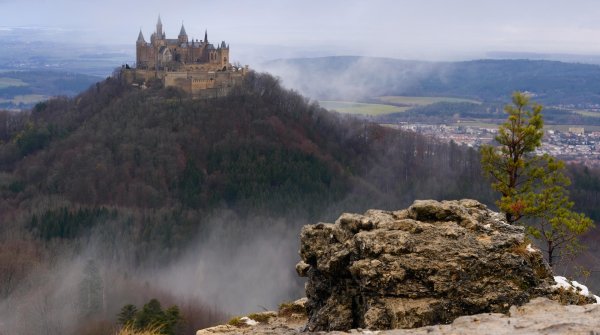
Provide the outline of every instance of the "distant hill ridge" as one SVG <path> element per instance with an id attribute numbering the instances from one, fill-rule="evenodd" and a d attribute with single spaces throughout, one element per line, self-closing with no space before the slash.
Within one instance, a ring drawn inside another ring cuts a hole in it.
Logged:
<path id="1" fill-rule="evenodd" d="M 79 73 L 51 70 L 29 70 L 25 71 L 0 71 L 0 109 L 27 109 L 33 107 L 36 103 L 47 99 L 53 96 L 74 96 L 85 90 L 91 85 L 102 79 L 101 77 L 92 76 Z"/>
<path id="2" fill-rule="evenodd" d="M 366 98 L 383 95 L 440 96 L 471 98 L 488 102 L 505 101 L 513 91 L 527 91 L 535 94 L 537 101 L 546 104 L 600 104 L 600 66 L 591 64 L 567 63 L 556 61 L 516 59 L 512 60 L 498 60 L 490 59 L 455 62 L 430 62 L 381 58 L 349 56 L 336 56 L 334 57 L 306 58 L 275 60 L 262 64 L 262 68 L 277 76 L 281 77 L 285 85 L 317 99 L 333 99 Z"/>

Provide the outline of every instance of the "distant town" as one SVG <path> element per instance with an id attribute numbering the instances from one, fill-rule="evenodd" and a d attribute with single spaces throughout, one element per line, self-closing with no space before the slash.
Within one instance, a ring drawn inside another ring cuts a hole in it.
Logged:
<path id="1" fill-rule="evenodd" d="M 546 129 L 542 147 L 538 150 L 539 154 L 547 153 L 568 163 L 576 163 L 583 164 L 587 166 L 600 166 L 600 131 L 586 132 L 584 127 L 572 127 L 565 131 Z M 483 144 L 491 143 L 497 132 L 497 128 L 473 126 L 471 125 L 439 125 L 402 123 L 395 125 L 385 125 L 396 128 L 413 131 L 428 136 L 434 137 L 448 142 L 453 141 L 458 144 L 466 145 L 472 147 L 478 147 Z"/>

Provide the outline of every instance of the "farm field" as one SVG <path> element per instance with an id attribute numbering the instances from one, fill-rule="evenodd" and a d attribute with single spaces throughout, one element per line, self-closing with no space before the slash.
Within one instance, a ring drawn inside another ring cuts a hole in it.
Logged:
<path id="1" fill-rule="evenodd" d="M 429 97 L 407 96 L 382 96 L 377 98 L 377 100 L 384 103 L 413 106 L 423 106 L 441 102 L 454 103 L 470 103 L 481 104 L 480 101 L 468 99 L 447 97 Z"/>
<path id="2" fill-rule="evenodd" d="M 600 117 L 600 112 L 596 111 L 584 110 L 573 110 L 573 112 L 583 116 L 594 117 Z"/>
<path id="3" fill-rule="evenodd" d="M 341 113 L 370 115 L 373 116 L 404 112 L 415 107 L 428 105 L 441 102 L 456 103 L 464 103 L 464 102 L 480 104 L 481 102 L 474 100 L 445 97 L 425 97 L 403 96 L 382 96 L 373 99 L 373 103 L 349 101 L 319 101 L 319 104 L 324 108 L 337 111 Z"/>
<path id="4" fill-rule="evenodd" d="M 400 107 L 391 105 L 383 104 L 364 103 L 347 101 L 319 101 L 319 104 L 326 109 L 333 110 L 337 111 L 341 113 L 356 114 L 370 115 L 374 116 L 379 115 L 403 112 L 409 109 L 411 107 Z"/>
<path id="5" fill-rule="evenodd" d="M 20 79 L 5 77 L 0 77 L 0 89 L 17 86 L 26 86 L 29 85 Z"/>

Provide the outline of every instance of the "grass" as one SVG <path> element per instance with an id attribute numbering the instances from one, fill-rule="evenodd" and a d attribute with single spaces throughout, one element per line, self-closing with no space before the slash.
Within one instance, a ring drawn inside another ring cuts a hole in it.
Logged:
<path id="1" fill-rule="evenodd" d="M 263 323 L 268 323 L 269 319 L 276 316 L 276 314 L 267 312 L 263 312 L 265 313 L 253 313 L 248 315 L 248 319 L 249 318 L 258 322 Z"/>
<path id="2" fill-rule="evenodd" d="M 20 79 L 4 77 L 0 77 L 0 89 L 11 87 L 27 86 L 29 85 Z"/>
<path id="3" fill-rule="evenodd" d="M 521 256 L 528 257 L 530 256 L 530 252 L 527 247 L 533 243 L 527 238 L 525 238 L 523 242 L 513 246 L 510 250 L 512 252 L 516 254 Z"/>
<path id="4" fill-rule="evenodd" d="M 402 107 L 383 104 L 361 103 L 357 102 L 343 101 L 319 101 L 319 104 L 324 108 L 337 111 L 341 113 L 355 114 L 374 115 L 379 115 L 395 113 L 399 112 L 403 112 L 409 109 L 408 107 Z"/>
<path id="5" fill-rule="evenodd" d="M 556 300 L 563 305 L 583 305 L 591 303 L 590 298 L 580 294 L 574 291 L 560 287 L 554 291 L 555 300 Z"/>
<path id="6" fill-rule="evenodd" d="M 120 329 L 116 334 L 117 335 L 161 335 L 162 326 L 158 325 L 158 326 L 151 327 L 145 330 L 136 330 L 133 326 L 129 325 Z"/>
<path id="7" fill-rule="evenodd" d="M 402 105 L 415 106 L 423 106 L 441 102 L 456 103 L 463 103 L 465 102 L 470 103 L 481 104 L 481 102 L 476 100 L 459 98 L 445 97 L 426 97 L 404 96 L 382 96 L 378 98 L 378 100 L 385 103 L 398 104 Z"/>
<path id="8" fill-rule="evenodd" d="M 420 97 L 398 96 L 382 96 L 375 99 L 381 103 L 368 103 L 349 101 L 319 101 L 320 105 L 324 108 L 337 111 L 341 113 L 370 115 L 375 116 L 403 112 L 415 107 L 428 105 L 440 102 L 458 103 L 465 102 L 480 104 L 482 102 L 474 100 L 448 97 Z"/>
<path id="9" fill-rule="evenodd" d="M 257 322 L 262 323 L 268 323 L 269 319 L 278 316 L 274 313 L 270 312 L 265 312 L 261 313 L 253 313 L 248 315 L 247 318 L 248 318 Z M 230 319 L 227 323 L 229 325 L 234 326 L 239 328 L 248 327 L 250 327 L 249 326 L 245 320 L 242 320 L 243 316 L 238 316 Z"/>
<path id="10" fill-rule="evenodd" d="M 288 317 L 292 315 L 293 314 L 297 314 L 306 315 L 307 313 L 306 309 L 303 305 L 296 304 L 293 302 L 287 302 L 289 303 L 284 303 L 280 304 L 278 314 L 279 316 Z"/>
<path id="11" fill-rule="evenodd" d="M 230 319 L 227 323 L 229 325 L 240 328 L 245 327 L 249 327 L 249 325 L 244 321 L 240 319 L 243 317 L 239 316 L 238 317 L 234 317 Z"/>

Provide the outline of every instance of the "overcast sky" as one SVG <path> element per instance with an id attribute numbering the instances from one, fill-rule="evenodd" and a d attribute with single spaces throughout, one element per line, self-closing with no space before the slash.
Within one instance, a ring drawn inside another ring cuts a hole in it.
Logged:
<path id="1" fill-rule="evenodd" d="M 350 54 L 433 60 L 475 58 L 492 51 L 587 54 L 600 56 L 600 0 L 414 0 L 410 1 L 394 0 L 174 0 L 0 0 L 0 27 L 40 26 L 65 29 L 55 38 L 77 38 L 92 43 L 116 42 L 133 45 L 140 27 L 148 41 L 160 12 L 165 31 L 169 37 L 177 36 L 183 20 L 189 37 L 202 38 L 206 28 L 213 43 L 225 40 L 231 44 L 234 58 L 237 46 L 244 54 L 251 53 L 267 58 L 264 54 L 291 56 Z"/>

